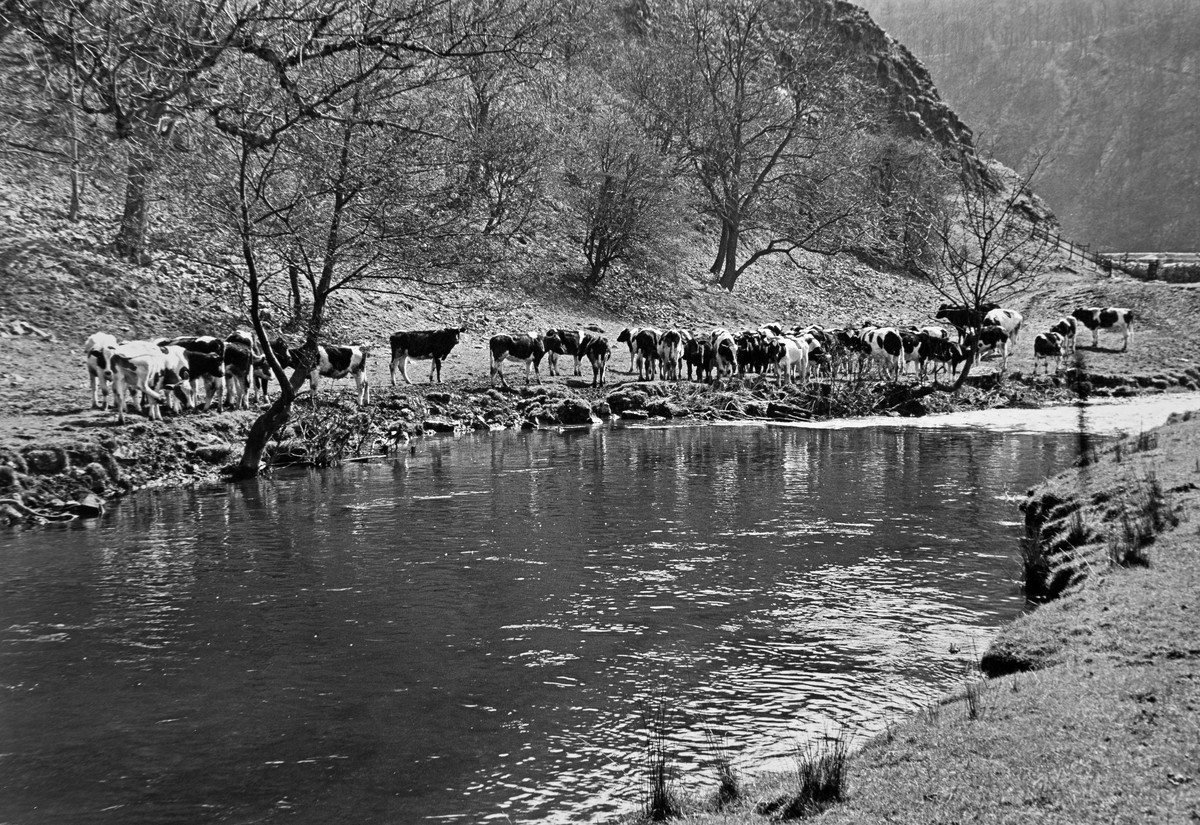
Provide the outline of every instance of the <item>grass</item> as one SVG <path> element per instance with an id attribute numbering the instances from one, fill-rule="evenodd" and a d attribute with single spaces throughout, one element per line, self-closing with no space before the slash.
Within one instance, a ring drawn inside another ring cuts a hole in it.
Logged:
<path id="1" fill-rule="evenodd" d="M 644 778 L 643 821 L 660 822 L 681 816 L 682 809 L 675 786 L 674 770 L 672 766 L 672 751 L 669 737 L 673 721 L 672 703 L 665 690 L 660 690 L 644 703 L 642 709 L 643 724 L 646 732 L 644 763 L 645 773 Z"/>
<path id="2" fill-rule="evenodd" d="M 727 740 L 720 738 L 713 730 L 707 729 L 706 736 L 709 746 L 713 754 L 717 782 L 716 805 L 718 809 L 726 807 L 740 800 L 744 794 L 743 783 L 733 763 L 731 750 L 728 746 Z"/>
<path id="3" fill-rule="evenodd" d="M 797 747 L 794 754 L 795 764 L 794 788 L 773 800 L 759 805 L 757 809 L 759 814 L 782 820 L 798 819 L 814 816 L 846 798 L 850 747 L 850 736 L 843 729 L 836 736 L 823 738 Z"/>

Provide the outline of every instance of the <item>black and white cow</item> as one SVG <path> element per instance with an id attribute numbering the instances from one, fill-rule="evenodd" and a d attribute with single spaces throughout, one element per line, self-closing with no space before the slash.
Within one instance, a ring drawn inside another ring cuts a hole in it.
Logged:
<path id="1" fill-rule="evenodd" d="M 1000 308 L 998 304 L 988 302 L 980 305 L 979 310 L 974 310 L 967 306 L 946 304 L 942 304 L 935 316 L 935 320 L 945 320 L 956 329 L 960 344 L 964 339 L 968 330 L 977 329 L 982 325 L 984 318 L 988 312 Z"/>
<path id="2" fill-rule="evenodd" d="M 732 377 L 738 370 L 737 345 L 733 336 L 728 330 L 719 328 L 712 331 L 709 341 L 712 351 L 713 365 L 715 378 Z"/>
<path id="3" fill-rule="evenodd" d="M 1005 372 L 1010 348 L 1010 337 L 1004 328 L 1000 326 L 988 326 L 981 329 L 978 338 L 978 345 L 976 351 L 976 361 L 982 358 L 984 354 L 999 350 L 1001 359 L 1000 372 Z"/>
<path id="4" fill-rule="evenodd" d="M 256 359 L 250 348 L 236 342 L 231 342 L 227 340 L 223 359 L 226 390 L 225 404 L 236 409 L 247 409 L 251 395 L 257 400 L 258 383 L 254 376 Z M 257 360 L 264 360 L 261 355 Z"/>
<path id="5" fill-rule="evenodd" d="M 1122 352 L 1127 350 L 1129 341 L 1132 336 L 1132 325 L 1134 321 L 1134 314 L 1131 309 L 1112 307 L 1105 308 L 1095 307 L 1082 307 L 1074 310 L 1072 316 L 1093 333 L 1093 348 L 1098 348 L 1098 338 L 1100 330 L 1122 333 L 1123 337 Z"/>
<path id="6" fill-rule="evenodd" d="M 778 384 L 789 383 L 794 379 L 803 385 L 807 380 L 809 364 L 809 345 L 807 341 L 789 336 L 773 335 L 765 341 L 766 356 L 775 373 Z"/>
<path id="7" fill-rule="evenodd" d="M 112 334 L 97 332 L 88 337 L 84 345 L 85 358 L 89 377 L 93 408 L 108 409 L 110 388 L 113 378 L 110 362 L 112 351 L 118 347 L 117 339 Z"/>
<path id="8" fill-rule="evenodd" d="M 630 364 L 628 372 L 633 373 L 637 368 L 637 354 L 635 340 L 640 328 L 638 327 L 625 327 L 617 336 L 617 343 L 623 343 L 627 346 L 630 357 Z"/>
<path id="9" fill-rule="evenodd" d="M 179 336 L 163 341 L 163 345 L 174 346 L 179 346 L 188 351 L 217 355 L 219 357 L 223 355 L 226 342 L 219 338 L 202 334 L 201 336 Z"/>
<path id="10" fill-rule="evenodd" d="M 226 395 L 226 373 L 224 361 L 225 346 L 223 341 L 221 354 L 184 349 L 186 359 L 193 402 L 198 406 L 198 383 L 203 385 L 205 396 L 204 411 L 209 411 L 215 398 L 219 407 L 223 408 Z"/>
<path id="11" fill-rule="evenodd" d="M 494 383 L 495 378 L 499 377 L 502 386 L 508 387 L 501 368 L 504 361 L 520 362 L 526 364 L 526 384 L 530 383 L 531 372 L 541 384 L 539 368 L 546 351 L 544 339 L 539 335 L 526 333 L 524 334 L 499 334 L 492 337 L 489 342 L 491 361 L 490 381 Z"/>
<path id="12" fill-rule="evenodd" d="M 111 352 L 109 361 L 113 376 L 113 395 L 120 423 L 124 423 L 124 416 L 130 396 L 138 396 L 139 401 L 146 403 L 148 419 L 161 421 L 160 405 L 189 378 L 183 349 L 175 347 L 162 347 L 152 341 L 134 341 L 121 344 Z"/>
<path id="13" fill-rule="evenodd" d="M 433 330 L 403 331 L 393 333 L 389 338 L 391 350 L 390 375 L 391 386 L 396 386 L 396 375 L 398 367 L 406 384 L 413 384 L 407 373 L 408 360 L 431 360 L 430 383 L 441 381 L 441 367 L 443 360 L 447 358 L 453 348 L 460 340 L 461 333 L 466 332 L 465 328 L 453 327 Z"/>
<path id="14" fill-rule="evenodd" d="M 1005 331 L 1009 347 L 1016 346 L 1023 321 L 1023 316 L 1015 310 L 1001 308 L 997 308 L 988 312 L 983 319 L 982 328 L 999 327 Z"/>
<path id="15" fill-rule="evenodd" d="M 966 358 L 960 344 L 938 337 L 928 337 L 921 342 L 922 363 L 931 365 L 932 378 L 936 383 L 939 370 L 943 368 L 949 368 L 950 378 L 954 378 L 958 367 Z"/>
<path id="16" fill-rule="evenodd" d="M 690 337 L 684 344 L 683 361 L 686 366 L 688 381 L 693 380 L 693 369 L 695 373 L 695 381 L 711 381 L 712 373 L 715 365 L 714 360 L 714 352 L 711 341 L 703 338 Z"/>
<path id="17" fill-rule="evenodd" d="M 1050 361 L 1054 361 L 1055 375 L 1059 371 L 1066 348 L 1065 338 L 1057 332 L 1050 331 L 1036 336 L 1034 340 L 1034 364 L 1033 373 L 1036 377 L 1039 364 L 1045 365 L 1046 375 L 1050 374 L 1049 369 Z"/>
<path id="18" fill-rule="evenodd" d="M 676 328 L 663 331 L 659 338 L 658 347 L 658 355 L 661 377 L 665 380 L 679 380 L 680 374 L 680 367 L 683 357 L 683 347 L 686 339 L 684 330 Z"/>
<path id="19" fill-rule="evenodd" d="M 1064 316 L 1057 321 L 1051 326 L 1049 331 L 1060 335 L 1063 339 L 1063 343 L 1062 347 L 1064 355 L 1075 352 L 1076 346 L 1077 320 L 1073 317 L 1068 317 Z"/>
<path id="20" fill-rule="evenodd" d="M 657 375 L 659 356 L 658 345 L 662 332 L 655 328 L 648 327 L 640 329 L 634 337 L 635 358 L 638 374 L 640 380 L 655 380 Z"/>
<path id="21" fill-rule="evenodd" d="M 369 348 L 361 346 L 329 345 L 317 344 L 317 362 L 310 371 L 307 379 L 310 383 L 314 405 L 315 404 L 320 378 L 324 377 L 336 380 L 349 376 L 353 377 L 356 386 L 357 400 L 361 407 L 370 404 L 370 383 L 365 371 Z M 280 365 L 286 369 L 297 365 L 303 348 L 289 348 L 281 338 L 277 338 L 271 342 L 271 348 Z"/>
<path id="22" fill-rule="evenodd" d="M 191 400 L 199 399 L 198 384 L 202 383 L 205 391 L 205 411 L 211 409 L 214 398 L 222 409 L 227 398 L 226 375 L 224 359 L 227 342 L 214 336 L 203 335 L 199 336 L 179 336 L 163 341 L 162 345 L 168 347 L 179 347 L 184 351 L 188 366 Z"/>
<path id="23" fill-rule="evenodd" d="M 603 386 L 606 382 L 606 369 L 611 353 L 608 339 L 592 332 L 583 332 L 579 347 L 580 354 L 587 359 L 593 371 L 593 379 L 592 386 Z"/>
<path id="24" fill-rule="evenodd" d="M 582 331 L 551 328 L 544 335 L 544 341 L 549 375 L 554 376 L 558 375 L 557 363 L 559 356 L 571 356 L 573 360 L 573 375 L 581 377 L 581 361 L 583 354 L 580 349 L 582 335 Z"/>
<path id="25" fill-rule="evenodd" d="M 266 400 L 271 376 L 270 367 L 259 347 L 254 333 L 244 329 L 238 329 L 226 336 L 225 360 L 226 364 L 226 403 L 232 406 L 246 407 L 247 398 L 256 402 L 261 398 Z M 243 351 L 230 353 L 230 344 L 243 348 Z M 244 352 L 249 354 L 248 365 Z"/>
<path id="26" fill-rule="evenodd" d="M 879 327 L 860 330 L 859 339 L 866 348 L 871 359 L 880 365 L 881 374 L 886 378 L 897 380 L 904 366 L 904 344 L 899 330 L 894 327 Z"/>

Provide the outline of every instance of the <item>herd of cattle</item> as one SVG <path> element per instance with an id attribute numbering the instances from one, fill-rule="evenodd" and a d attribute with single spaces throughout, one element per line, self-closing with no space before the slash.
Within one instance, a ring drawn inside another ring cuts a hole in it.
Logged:
<path id="1" fill-rule="evenodd" d="M 615 339 L 629 350 L 629 372 L 636 372 L 640 380 L 712 381 L 744 373 L 773 374 L 778 383 L 806 382 L 811 374 L 835 379 L 841 370 L 876 368 L 885 379 L 897 380 L 911 368 L 919 378 L 946 370 L 952 378 L 965 358 L 963 341 L 977 330 L 976 359 L 989 352 L 999 353 L 1001 372 L 1019 338 L 1024 320 L 1019 312 L 988 304 L 977 310 L 944 304 L 934 318 L 951 326 L 900 327 L 865 324 L 857 328 L 828 329 L 818 325 L 788 328 L 775 324 L 733 333 L 723 328 L 700 334 L 680 328 L 626 327 Z M 130 401 L 138 401 L 150 419 L 161 419 L 160 404 L 177 399 L 182 406 L 213 406 L 243 408 L 266 397 L 271 372 L 251 333 L 239 329 L 223 339 L 211 335 L 122 342 L 108 333 L 95 333 L 84 343 L 94 407 L 108 408 L 110 388 L 121 423 Z M 541 380 L 540 363 L 547 359 L 550 375 L 558 375 L 558 358 L 573 357 L 574 375 L 579 376 L 584 359 L 592 368 L 592 386 L 604 385 L 612 347 L 598 329 L 570 330 L 552 328 L 544 332 L 494 335 L 489 341 L 491 382 L 508 386 L 501 368 L 505 360 L 525 364 L 527 381 Z M 1126 308 L 1078 308 L 1033 339 L 1034 371 L 1053 362 L 1057 373 L 1063 358 L 1074 352 L 1078 326 L 1091 331 L 1097 348 L 1101 329 L 1121 333 L 1127 350 L 1134 314 Z M 395 387 L 398 370 L 407 384 L 409 360 L 430 360 L 430 382 L 441 381 L 441 366 L 466 329 L 451 327 L 435 330 L 397 332 L 391 336 L 390 379 Z M 353 377 L 360 406 L 370 403 L 370 385 L 365 371 L 369 347 L 325 344 L 317 347 L 316 362 L 307 376 L 314 394 L 321 378 Z M 303 353 L 278 338 L 271 342 L 272 353 L 284 369 L 296 367 Z"/>

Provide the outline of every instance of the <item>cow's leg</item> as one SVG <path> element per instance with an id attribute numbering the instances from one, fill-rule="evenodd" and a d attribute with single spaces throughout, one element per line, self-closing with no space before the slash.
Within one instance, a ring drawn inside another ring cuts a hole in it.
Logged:
<path id="1" fill-rule="evenodd" d="M 397 366 L 400 359 L 394 355 L 393 356 L 389 365 L 390 385 L 394 388 L 396 385 L 396 376 Z"/>
<path id="2" fill-rule="evenodd" d="M 508 385 L 502 371 L 502 365 L 503 359 L 498 360 L 493 360 L 491 368 L 491 382 L 494 386 L 494 379 L 498 376 L 500 380 L 501 386 L 507 388 Z"/>

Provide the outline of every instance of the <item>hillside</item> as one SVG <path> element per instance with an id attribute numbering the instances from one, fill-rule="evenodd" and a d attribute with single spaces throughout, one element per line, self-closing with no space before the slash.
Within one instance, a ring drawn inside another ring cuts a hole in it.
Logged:
<path id="1" fill-rule="evenodd" d="M 942 96 L 1001 161 L 1016 169 L 1042 153 L 1046 156 L 1034 185 L 1055 211 L 1068 235 L 1101 251 L 1188 251 L 1197 249 L 1196 216 L 1200 211 L 1196 161 L 1200 154 L 1200 71 L 1195 44 L 1200 41 L 1200 4 L 1160 2 L 1102 4 L 1086 0 L 1061 0 L 1032 4 L 1010 0 L 863 0 L 859 2 L 890 35 L 907 45 L 928 70 Z"/>

